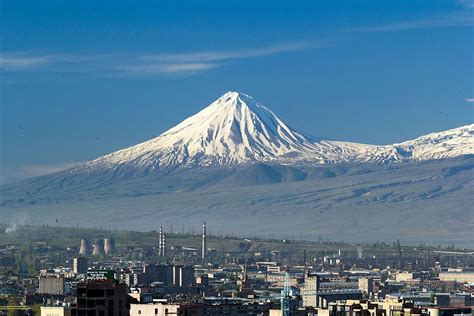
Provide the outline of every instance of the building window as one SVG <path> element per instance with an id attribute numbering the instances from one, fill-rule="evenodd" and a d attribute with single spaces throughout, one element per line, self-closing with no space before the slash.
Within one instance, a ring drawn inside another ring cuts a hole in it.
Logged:
<path id="1" fill-rule="evenodd" d="M 138 314 L 141 315 L 141 310 L 138 310 Z"/>

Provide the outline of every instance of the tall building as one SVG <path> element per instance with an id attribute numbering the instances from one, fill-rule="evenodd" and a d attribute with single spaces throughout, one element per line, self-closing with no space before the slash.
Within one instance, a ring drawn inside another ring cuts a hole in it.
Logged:
<path id="1" fill-rule="evenodd" d="M 85 257 L 76 257 L 74 258 L 73 259 L 73 272 L 77 274 L 83 274 L 87 273 L 88 265 L 88 259 Z"/>
<path id="2" fill-rule="evenodd" d="M 155 282 L 161 282 L 165 285 L 169 285 L 173 284 L 173 266 L 169 265 L 165 265 L 147 264 L 149 265 L 145 265 L 143 270 L 146 280 L 148 284 Z"/>
<path id="3" fill-rule="evenodd" d="M 369 277 L 361 277 L 360 279 L 359 277 L 358 284 L 359 290 L 360 290 L 365 294 L 370 296 L 373 292 L 374 288 L 374 282 L 373 278 Z"/>
<path id="4" fill-rule="evenodd" d="M 95 280 L 84 283 L 77 283 L 77 303 L 75 311 L 75 315 L 100 316 L 128 316 L 130 303 L 126 284 L 118 283 L 112 280 Z"/>
<path id="5" fill-rule="evenodd" d="M 204 222 L 202 226 L 202 245 L 201 254 L 202 260 L 204 260 L 206 259 L 207 249 L 207 244 L 206 227 L 206 223 Z"/>
<path id="6" fill-rule="evenodd" d="M 64 280 L 63 276 L 52 274 L 47 274 L 43 275 L 39 275 L 39 286 L 38 293 L 43 294 L 60 294 L 60 295 L 64 294 Z"/>
<path id="7" fill-rule="evenodd" d="M 317 293 L 319 290 L 319 276 L 317 275 L 313 275 L 307 274 L 305 277 L 304 285 L 302 289 L 303 306 L 313 307 L 317 307 L 318 305 L 318 300 Z"/>

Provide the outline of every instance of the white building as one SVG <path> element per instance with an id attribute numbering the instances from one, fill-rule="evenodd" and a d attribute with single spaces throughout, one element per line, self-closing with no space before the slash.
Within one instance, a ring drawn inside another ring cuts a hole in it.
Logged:
<path id="1" fill-rule="evenodd" d="M 153 304 L 130 304 L 130 316 L 155 316 L 174 315 L 178 315 L 178 313 L 180 308 L 180 304 L 166 304 L 157 303 Z"/>
<path id="2" fill-rule="evenodd" d="M 42 306 L 41 309 L 41 316 L 71 316 L 71 308 L 67 306 L 63 306 L 49 307 Z"/>

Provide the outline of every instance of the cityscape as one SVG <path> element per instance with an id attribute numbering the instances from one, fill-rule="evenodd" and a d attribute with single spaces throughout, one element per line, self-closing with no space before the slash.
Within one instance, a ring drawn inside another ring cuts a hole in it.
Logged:
<path id="1" fill-rule="evenodd" d="M 0 316 L 474 316 L 474 0 L 22 0 L 0 0 Z"/>
<path id="2" fill-rule="evenodd" d="M 2 245 L 0 256 L 0 296 L 0 311 L 6 314 L 17 313 L 49 315 L 329 315 L 470 315 L 474 304 L 474 252 L 454 247 L 408 246 L 396 240 L 391 243 L 353 244 L 323 240 L 312 242 L 301 240 L 284 240 L 234 237 L 229 235 L 208 235 L 206 223 L 202 223 L 201 229 L 194 232 L 172 231 L 163 227 L 151 232 L 97 230 L 51 226 L 2 226 L 7 232 L 0 234 Z"/>

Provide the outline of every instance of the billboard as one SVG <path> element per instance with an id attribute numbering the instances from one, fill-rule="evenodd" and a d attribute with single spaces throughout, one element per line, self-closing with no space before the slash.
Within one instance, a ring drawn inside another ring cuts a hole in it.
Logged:
<path id="1" fill-rule="evenodd" d="M 115 270 L 107 269 L 89 269 L 87 272 L 87 279 L 90 280 L 115 280 Z"/>

